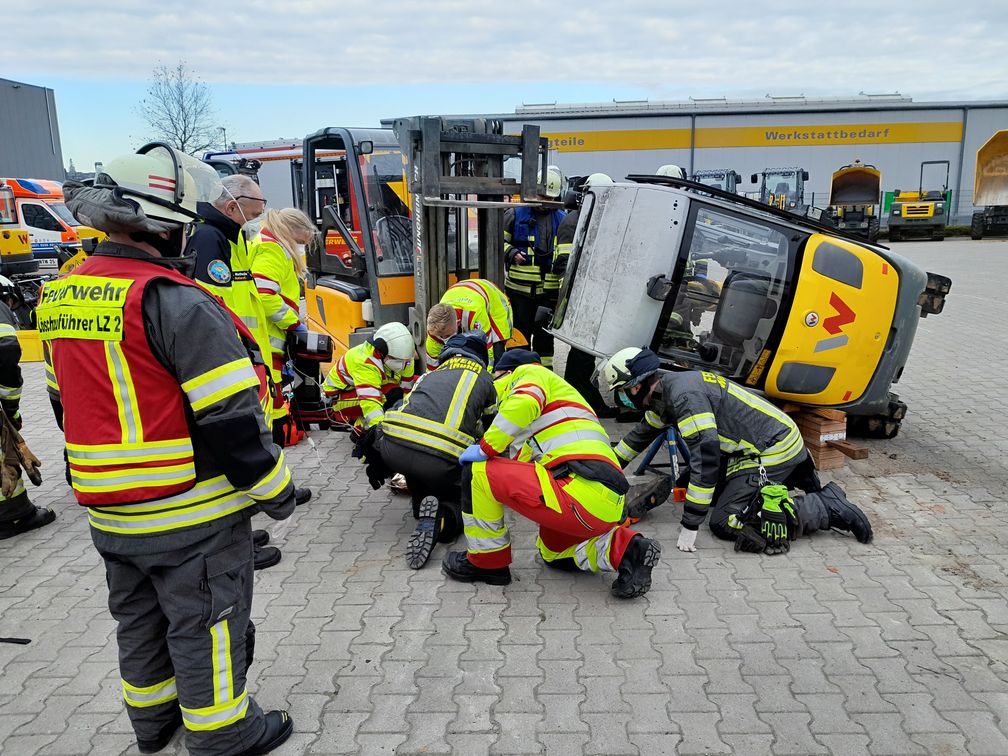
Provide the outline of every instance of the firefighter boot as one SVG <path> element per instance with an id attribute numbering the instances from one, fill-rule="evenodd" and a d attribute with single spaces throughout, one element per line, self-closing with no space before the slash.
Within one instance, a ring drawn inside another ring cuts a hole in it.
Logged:
<path id="1" fill-rule="evenodd" d="M 252 541 L 255 548 L 261 548 L 269 543 L 270 535 L 266 530 L 252 530 Z"/>
<path id="2" fill-rule="evenodd" d="M 281 552 L 278 548 L 271 546 L 266 546 L 259 548 L 254 548 L 254 570 L 266 569 L 275 565 L 281 561 Z"/>
<path id="3" fill-rule="evenodd" d="M 490 585 L 506 585 L 511 583 L 511 573 L 508 567 L 493 569 L 480 568 L 472 564 L 468 559 L 467 551 L 452 551 L 445 556 L 442 563 L 442 571 L 451 578 L 463 582 L 484 582 Z"/>
<path id="4" fill-rule="evenodd" d="M 51 523 L 55 520 L 55 512 L 51 509 L 31 506 L 30 511 L 25 515 L 14 520 L 10 520 L 0 523 L 0 541 L 44 526 Z"/>
<path id="5" fill-rule="evenodd" d="M 307 487 L 300 487 L 295 489 L 294 493 L 296 506 L 300 506 L 311 500 L 312 496 L 312 490 Z"/>
<path id="6" fill-rule="evenodd" d="M 268 753 L 277 748 L 289 738 L 293 730 L 293 721 L 287 711 L 273 710 L 265 714 L 265 730 L 256 743 L 248 749 L 241 752 L 240 756 L 260 756 Z"/>
<path id="7" fill-rule="evenodd" d="M 862 510 L 848 500 L 843 490 L 834 482 L 830 482 L 818 492 L 809 496 L 818 495 L 828 511 L 830 528 L 846 532 L 851 532 L 860 543 L 869 543 L 873 537 L 873 531 L 869 520 Z"/>
<path id="8" fill-rule="evenodd" d="M 437 540 L 440 523 L 438 516 L 439 504 L 438 499 L 432 496 L 423 498 L 417 509 L 418 520 L 415 530 L 411 535 L 406 550 L 406 561 L 409 568 L 415 570 L 419 569 L 425 565 L 430 558 L 434 545 Z"/>
<path id="9" fill-rule="evenodd" d="M 621 598 L 632 598 L 643 595 L 650 589 L 652 568 L 660 561 L 661 547 L 658 542 L 644 537 L 638 534 L 630 542 L 625 551 L 618 568 L 618 576 L 611 586 L 611 591 L 614 596 Z"/>

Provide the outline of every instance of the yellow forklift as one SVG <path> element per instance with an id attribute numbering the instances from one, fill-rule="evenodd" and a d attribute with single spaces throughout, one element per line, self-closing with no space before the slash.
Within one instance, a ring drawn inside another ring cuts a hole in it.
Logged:
<path id="1" fill-rule="evenodd" d="M 856 159 L 853 163 L 842 167 L 832 174 L 829 207 L 834 226 L 839 229 L 864 238 L 873 243 L 878 239 L 880 224 L 877 210 L 880 203 L 881 173 L 874 165 L 864 164 Z"/>
<path id="2" fill-rule="evenodd" d="M 1001 234 L 1008 233 L 1008 130 L 1002 130 L 995 133 L 977 152 L 973 205 L 981 210 L 973 214 L 971 222 L 971 237 L 977 241 L 987 234 Z"/>

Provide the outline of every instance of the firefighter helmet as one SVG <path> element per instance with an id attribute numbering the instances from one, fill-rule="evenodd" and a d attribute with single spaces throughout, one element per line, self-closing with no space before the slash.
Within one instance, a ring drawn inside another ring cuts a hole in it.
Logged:
<path id="1" fill-rule="evenodd" d="M 0 276 L 0 300 L 5 302 L 13 300 L 15 308 L 23 306 L 25 301 L 23 295 L 19 286 L 11 280 L 4 276 Z"/>
<path id="2" fill-rule="evenodd" d="M 370 342 L 381 352 L 383 360 L 387 359 L 399 361 L 407 361 L 415 358 L 415 345 L 412 335 L 409 330 L 403 323 L 393 322 L 381 326 L 375 332 Z"/>
<path id="3" fill-rule="evenodd" d="M 546 196 L 553 198 L 559 198 L 562 189 L 563 181 L 563 177 L 559 170 L 555 167 L 551 167 L 547 170 L 546 185 Z"/>
<path id="4" fill-rule="evenodd" d="M 603 365 L 599 375 L 600 381 L 600 389 L 610 392 L 619 389 L 631 388 L 639 383 L 644 379 L 656 373 L 660 366 L 660 361 L 652 350 L 634 347 L 628 347 L 617 352 L 607 361 Z"/>
<path id="5" fill-rule="evenodd" d="M 682 179 L 686 179 L 686 172 L 682 167 L 674 164 L 666 164 L 659 167 L 656 171 L 655 175 Z"/>
<path id="6" fill-rule="evenodd" d="M 614 183 L 611 177 L 604 173 L 599 172 L 589 175 L 585 180 L 583 186 L 585 189 L 596 188 L 607 186 L 612 186 Z"/>

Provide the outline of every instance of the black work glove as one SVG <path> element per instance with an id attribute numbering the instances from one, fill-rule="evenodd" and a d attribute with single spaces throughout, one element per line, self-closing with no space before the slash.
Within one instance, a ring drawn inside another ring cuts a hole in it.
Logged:
<path id="1" fill-rule="evenodd" d="M 734 548 L 736 552 L 753 553 L 762 553 L 766 547 L 766 540 L 760 532 L 752 523 L 743 526 L 739 532 L 735 544 Z"/>

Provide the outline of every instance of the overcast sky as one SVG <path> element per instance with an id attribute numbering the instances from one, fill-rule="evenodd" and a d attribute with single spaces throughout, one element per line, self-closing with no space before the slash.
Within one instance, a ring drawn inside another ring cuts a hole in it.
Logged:
<path id="1" fill-rule="evenodd" d="M 523 1 L 483 3 L 472 0 L 243 0 L 182 0 L 161 4 L 137 0 L 54 0 L 6 4 L 3 12 L 4 48 L 0 76 L 55 89 L 65 161 L 73 158 L 79 170 L 139 145 L 148 135 L 136 109 L 154 65 L 184 60 L 212 87 L 216 122 L 226 127 L 229 142 L 301 137 L 325 125 L 376 125 L 381 117 L 426 113 L 509 112 L 522 103 L 597 102 L 628 99 L 681 100 L 692 97 L 761 98 L 768 94 L 845 96 L 898 91 L 917 100 L 1008 99 L 1008 3 L 1003 0 L 916 0 L 912 3 L 851 0 L 827 4 L 806 2 L 682 2 L 678 0 L 561 0 L 549 3 Z"/>

